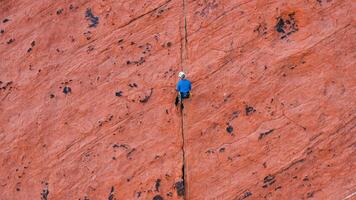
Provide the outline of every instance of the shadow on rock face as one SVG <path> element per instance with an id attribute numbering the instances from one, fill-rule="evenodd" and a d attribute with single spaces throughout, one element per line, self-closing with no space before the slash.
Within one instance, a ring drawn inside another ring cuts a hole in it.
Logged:
<path id="1" fill-rule="evenodd" d="M 299 30 L 295 17 L 295 13 L 294 12 L 289 14 L 286 16 L 281 16 L 277 18 L 277 22 L 275 26 L 276 31 L 281 34 L 281 39 L 283 39 Z"/>
<path id="2" fill-rule="evenodd" d="M 157 179 L 155 185 L 155 191 L 159 192 L 160 185 L 161 183 L 161 179 Z"/>
<path id="3" fill-rule="evenodd" d="M 246 104 L 245 111 L 246 115 L 248 116 L 256 111 L 252 106 L 247 106 Z"/>
<path id="4" fill-rule="evenodd" d="M 109 200 L 115 200 L 114 195 L 114 188 L 112 185 L 111 190 L 109 194 L 108 199 Z"/>
<path id="5" fill-rule="evenodd" d="M 41 193 L 41 200 L 48 200 L 49 191 L 48 186 L 48 184 L 47 181 L 44 185 L 44 187 Z"/>
<path id="6" fill-rule="evenodd" d="M 161 195 L 157 195 L 153 197 L 153 200 L 163 200 L 163 197 L 159 196 Z"/>
<path id="7" fill-rule="evenodd" d="M 184 196 L 185 192 L 184 180 L 183 182 L 183 180 L 178 182 L 177 183 L 176 181 L 175 186 L 177 193 L 178 196 Z"/>
<path id="8" fill-rule="evenodd" d="M 122 91 L 118 91 L 114 94 L 118 97 L 122 96 Z"/>

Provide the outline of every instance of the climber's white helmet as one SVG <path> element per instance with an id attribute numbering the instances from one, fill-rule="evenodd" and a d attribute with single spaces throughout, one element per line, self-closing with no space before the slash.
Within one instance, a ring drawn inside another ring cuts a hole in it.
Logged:
<path id="1" fill-rule="evenodd" d="M 181 71 L 180 73 L 179 71 L 178 77 L 182 79 L 186 78 L 185 77 L 185 73 Z"/>

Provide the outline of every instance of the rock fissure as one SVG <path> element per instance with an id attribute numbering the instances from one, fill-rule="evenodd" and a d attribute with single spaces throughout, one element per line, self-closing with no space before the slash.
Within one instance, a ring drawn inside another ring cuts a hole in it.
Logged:
<path id="1" fill-rule="evenodd" d="M 181 127 L 182 147 L 181 146 L 182 153 L 182 184 L 176 184 L 176 187 L 178 196 L 183 196 L 184 200 L 188 199 L 187 196 L 187 191 L 188 185 L 186 177 L 187 175 L 186 153 L 185 150 L 185 143 L 184 122 L 184 116 L 183 109 L 184 107 L 182 101 L 181 112 Z M 183 63 L 184 64 L 185 64 L 187 59 L 187 52 L 188 36 L 187 29 L 186 8 L 186 0 L 182 0 L 183 23 L 184 30 L 181 30 L 181 45 L 180 52 L 181 56 L 181 62 L 180 71 L 184 71 Z"/>
<path id="2" fill-rule="evenodd" d="M 147 12 L 140 15 L 134 18 L 133 18 L 124 24 L 120 26 L 115 30 L 117 30 L 121 29 L 125 27 L 142 18 L 145 16 L 146 16 L 153 13 L 159 9 L 165 6 L 169 3 L 171 2 L 171 0 L 167 0 L 167 1 L 160 5 Z"/>
<path id="3" fill-rule="evenodd" d="M 187 187 L 186 178 L 186 166 L 185 149 L 185 143 L 184 126 L 184 121 L 183 110 L 183 106 L 182 106 L 180 111 L 181 117 L 181 130 L 182 144 L 181 148 L 182 152 L 182 181 L 176 183 L 176 188 L 178 196 L 183 196 L 183 199 L 185 200 L 186 198 L 186 190 L 185 188 Z M 182 105 L 184 104 L 181 101 Z"/>

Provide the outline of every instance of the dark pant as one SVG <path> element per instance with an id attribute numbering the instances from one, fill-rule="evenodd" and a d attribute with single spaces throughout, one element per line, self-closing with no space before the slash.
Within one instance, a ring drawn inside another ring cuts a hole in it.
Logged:
<path id="1" fill-rule="evenodd" d="M 188 92 L 180 92 L 179 95 L 178 94 L 175 101 L 175 105 L 179 105 L 178 104 L 182 99 L 186 99 L 190 97 L 190 93 Z"/>
<path id="2" fill-rule="evenodd" d="M 180 92 L 181 97 L 182 99 L 189 98 L 190 97 L 190 93 L 188 92 Z"/>

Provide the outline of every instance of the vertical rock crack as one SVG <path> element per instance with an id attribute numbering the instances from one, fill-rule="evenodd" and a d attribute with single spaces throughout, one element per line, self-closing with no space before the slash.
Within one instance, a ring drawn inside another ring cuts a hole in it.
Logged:
<path id="1" fill-rule="evenodd" d="M 181 65 L 180 67 L 181 71 L 184 71 L 184 67 L 183 67 L 186 63 L 187 57 L 187 53 L 188 35 L 187 28 L 186 9 L 187 5 L 186 4 L 186 0 L 182 0 L 183 24 L 184 29 L 184 33 L 181 28 L 182 24 L 180 22 L 180 28 L 181 38 L 180 42 L 181 42 L 180 54 L 181 61 Z M 187 177 L 186 151 L 185 153 L 185 141 L 184 124 L 184 120 L 183 109 L 181 109 L 181 129 L 182 145 L 181 150 L 182 148 L 182 177 L 184 188 L 183 200 L 189 199 L 187 197 L 188 185 L 186 175 Z"/>

